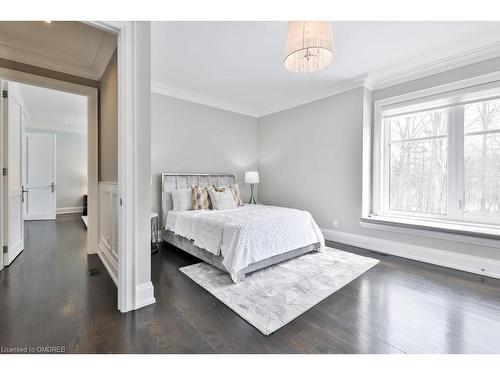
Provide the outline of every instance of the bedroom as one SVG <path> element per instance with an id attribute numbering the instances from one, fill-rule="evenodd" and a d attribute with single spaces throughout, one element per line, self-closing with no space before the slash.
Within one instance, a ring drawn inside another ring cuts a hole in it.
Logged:
<path id="1" fill-rule="evenodd" d="M 249 323 L 237 324 L 238 329 L 254 327 L 278 341 L 294 332 L 311 344 L 302 344 L 302 350 L 325 352 L 420 352 L 445 353 L 487 351 L 500 326 L 490 321 L 492 310 L 479 319 L 459 303 L 465 282 L 467 291 L 489 294 L 499 286 L 498 186 L 497 100 L 500 59 L 494 56 L 500 24 L 496 22 L 333 22 L 317 26 L 297 22 L 306 42 L 308 31 L 320 40 L 324 26 L 333 37 L 334 62 L 322 70 L 303 74 L 287 70 L 282 55 L 293 34 L 294 23 L 280 22 L 152 22 L 152 74 L 151 131 L 153 212 L 159 212 L 164 243 L 159 254 L 152 256 L 152 279 L 156 292 L 174 280 L 192 293 L 199 293 L 194 283 L 218 298 L 217 307 L 192 324 L 207 328 L 215 324 L 224 333 L 225 324 L 218 325 L 216 316 L 228 307 Z M 209 187 L 205 196 L 214 200 L 210 187 L 237 185 L 244 203 L 251 203 L 248 173 L 258 172 L 254 193 L 259 204 L 199 214 L 190 200 L 193 186 Z M 347 250 L 341 257 L 355 253 L 364 257 L 343 260 L 352 274 L 326 275 L 332 267 L 316 268 L 320 257 L 310 254 L 295 258 L 306 245 L 321 244 L 324 236 L 327 248 Z M 352 338 L 340 340 L 335 330 L 345 328 L 330 317 L 335 300 L 344 302 L 353 315 L 362 314 L 353 334 L 372 337 L 361 346 Z M 364 327 L 383 323 L 360 312 L 359 302 L 387 317 L 401 335 L 413 338 L 389 339 L 392 333 Z M 291 213 L 271 218 L 262 207 L 270 206 L 291 208 L 312 214 L 313 225 L 288 223 Z M 442 322 L 451 313 L 468 322 L 437 332 L 438 324 L 429 326 L 427 313 Z M 454 335 L 464 334 L 464 324 L 482 332 L 481 344 L 470 338 L 452 344 Z M 378 141 L 377 125 L 383 117 L 392 131 L 386 147 Z M 254 269 L 271 266 L 278 255 L 278 265 L 241 278 L 241 270 L 252 263 Z M 237 327 L 224 334 L 234 350 L 249 350 L 231 334 Z M 254 252 L 259 254 L 235 268 L 234 255 Z M 320 333 L 309 320 L 314 314 L 325 325 Z M 408 308 L 399 316 L 391 308 L 395 300 Z M 386 160 L 388 172 L 379 171 L 378 159 Z M 296 351 L 281 344 L 267 350 Z M 270 232 L 257 218 L 276 225 Z M 201 259 L 216 267 L 193 266 Z M 384 191 L 378 179 L 391 178 Z M 178 194 L 184 194 L 185 208 L 177 202 Z M 297 269 L 302 261 L 311 263 L 311 268 Z M 285 242 L 298 232 L 306 237 Z M 435 344 L 431 350 L 423 342 L 430 340 Z M 429 290 L 429 296 L 420 295 L 419 289 Z M 459 125 L 466 136 L 456 136 Z M 361 298 L 348 298 L 345 293 L 354 293 Z M 455 111 L 443 118 L 441 111 Z M 314 347 L 317 334 L 322 345 Z M 479 321 L 493 325 L 487 330 Z M 169 50 L 155 47 L 170 44 Z M 218 267 L 230 273 L 224 277 Z M 429 306 L 426 313 L 417 306 Z M 379 154 L 390 146 L 389 154 Z"/>

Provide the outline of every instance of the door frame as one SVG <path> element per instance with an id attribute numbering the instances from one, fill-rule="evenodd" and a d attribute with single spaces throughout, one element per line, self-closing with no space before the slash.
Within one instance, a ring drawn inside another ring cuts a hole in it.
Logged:
<path id="1" fill-rule="evenodd" d="M 4 79 L 0 75 L 0 87 L 2 91 L 6 89 L 9 94 L 7 99 L 16 101 L 20 108 L 20 149 L 18 150 L 20 154 L 21 172 L 20 178 L 21 188 L 23 183 L 23 143 L 25 124 L 25 115 L 23 98 L 20 94 L 18 86 L 15 82 Z M 5 167 L 10 171 L 9 165 L 4 165 L 5 161 L 4 157 L 5 152 L 4 147 L 6 142 L 10 136 L 9 133 L 12 130 L 9 125 L 10 113 L 10 101 L 5 102 L 6 98 L 2 98 L 1 103 L 0 134 L 0 164 L 2 168 Z M 7 176 L 3 176 L 8 180 L 6 181 L 2 180 L 0 190 L 1 191 L 0 198 L 1 202 L 0 211 L 0 221 L 1 225 L 0 232 L 0 241 L 3 251 L 3 246 L 5 237 L 5 233 L 10 231 L 9 223 L 2 222 L 5 216 L 9 217 L 9 213 L 3 210 L 10 211 L 9 206 L 5 207 L 5 203 L 10 200 L 9 191 L 5 191 L 4 187 L 10 184 Z M 0 265 L 0 270 L 4 266 L 12 263 L 21 253 L 24 249 L 24 206 L 22 200 L 23 193 L 21 191 L 21 202 L 20 215 L 22 235 L 22 242 L 21 249 L 16 255 L 12 257 L 11 250 L 6 253 L 1 252 L 0 256 L 1 260 Z M 4 111 L 6 106 L 9 107 L 6 114 Z"/>
<path id="2" fill-rule="evenodd" d="M 36 75 L 23 72 L 0 68 L 0 76 L 2 80 L 27 84 L 66 92 L 81 95 L 87 97 L 87 158 L 88 200 L 89 216 L 87 234 L 87 254 L 96 254 L 98 247 L 98 89 L 77 84 Z M 0 131 L 0 164 L 3 165 L 3 133 Z M 3 112 L 1 122 L 3 128 Z M 1 240 L 3 244 L 3 232 Z"/>
<path id="3" fill-rule="evenodd" d="M 90 22 L 84 23 L 117 34 L 118 92 L 118 196 L 120 204 L 118 211 L 118 309 L 122 312 L 134 310 L 155 303 L 154 288 L 151 279 L 150 223 L 151 197 L 150 100 L 151 96 L 150 21 L 104 21 Z"/>

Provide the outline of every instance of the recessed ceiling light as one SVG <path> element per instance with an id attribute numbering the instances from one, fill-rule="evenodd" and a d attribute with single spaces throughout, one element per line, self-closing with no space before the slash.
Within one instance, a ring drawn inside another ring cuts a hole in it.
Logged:
<path id="1" fill-rule="evenodd" d="M 65 124 L 69 124 L 69 121 L 65 120 L 67 121 L 64 121 Z"/>

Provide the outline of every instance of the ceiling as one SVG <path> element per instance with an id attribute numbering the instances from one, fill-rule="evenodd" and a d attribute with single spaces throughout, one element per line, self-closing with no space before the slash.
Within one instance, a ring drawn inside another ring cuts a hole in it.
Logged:
<path id="1" fill-rule="evenodd" d="M 302 104 L 365 84 L 372 88 L 379 88 L 494 57 L 500 56 L 500 22 L 381 22 L 333 21 L 335 62 L 326 70 L 306 76 L 285 71 L 283 63 L 287 22 L 152 22 L 152 90 L 156 92 L 257 117 Z"/>
<path id="2" fill-rule="evenodd" d="M 39 21 L 22 22 L 14 21 L 1 21 L 0 26 L 0 57 L 6 59 L 37 66 L 98 81 L 101 77 L 116 47 L 116 36 L 97 28 L 92 27 L 80 22 L 71 22 L 59 21 L 50 23 Z"/>
<path id="3" fill-rule="evenodd" d="M 29 120 L 28 128 L 82 133 L 86 133 L 87 125 L 87 98 L 83 96 L 36 86 L 21 84 L 17 84 L 24 104 L 24 108 L 27 113 Z"/>

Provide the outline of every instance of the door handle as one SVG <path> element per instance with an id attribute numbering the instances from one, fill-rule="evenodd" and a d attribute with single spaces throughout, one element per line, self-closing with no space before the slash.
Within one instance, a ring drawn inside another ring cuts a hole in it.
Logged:
<path id="1" fill-rule="evenodd" d="M 28 192 L 28 191 L 27 187 L 25 190 L 25 186 L 22 186 L 22 191 L 21 189 L 22 195 L 22 203 L 24 203 L 25 199 L 25 198 L 24 194 Z"/>
<path id="2" fill-rule="evenodd" d="M 53 181 L 50 186 L 51 188 L 51 192 L 54 193 L 56 189 L 56 185 Z"/>

